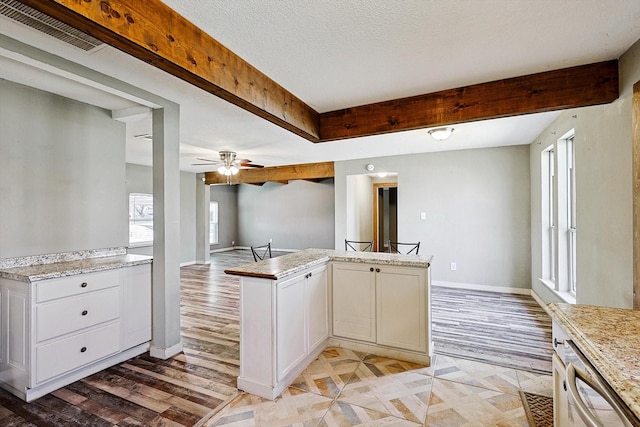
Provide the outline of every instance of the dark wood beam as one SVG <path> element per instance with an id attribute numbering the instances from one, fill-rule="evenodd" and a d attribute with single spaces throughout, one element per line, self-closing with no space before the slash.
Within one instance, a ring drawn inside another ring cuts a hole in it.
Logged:
<path id="1" fill-rule="evenodd" d="M 293 180 L 326 179 L 334 177 L 334 162 L 323 162 L 321 163 L 315 163 L 280 166 L 250 169 L 241 169 L 238 174 L 231 177 L 231 184 L 261 184 L 267 182 L 273 182 L 286 183 Z M 205 172 L 205 184 L 209 185 L 218 184 L 227 184 L 227 177 L 215 172 Z"/>
<path id="2" fill-rule="evenodd" d="M 354 107 L 320 114 L 320 140 L 326 141 L 462 123 L 490 119 L 602 104 L 611 102 L 619 97 L 618 72 L 618 60 L 604 62 L 545 72 L 437 92 Z"/>
<path id="3" fill-rule="evenodd" d="M 285 89 L 164 4 L 159 0 L 21 0 L 26 4 L 167 72 L 313 142 L 320 142 L 519 115 L 595 105 L 611 102 L 618 97 L 618 64 L 615 60 L 529 75 L 349 108 L 320 114 Z"/>
<path id="4" fill-rule="evenodd" d="M 93 36 L 102 41 L 200 88 L 314 142 L 318 142 L 318 113 L 288 91 L 167 6 L 159 0 L 20 0 L 25 4 Z"/>
<path id="5" fill-rule="evenodd" d="M 640 311 L 640 80 L 633 85 L 632 114 L 632 153 L 633 189 L 633 308 Z"/>

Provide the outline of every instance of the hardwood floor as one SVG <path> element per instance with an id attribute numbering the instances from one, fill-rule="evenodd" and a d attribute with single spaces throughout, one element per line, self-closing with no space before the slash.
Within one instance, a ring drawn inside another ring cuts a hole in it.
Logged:
<path id="1" fill-rule="evenodd" d="M 531 372 L 550 374 L 553 349 L 551 343 L 551 319 L 532 297 L 523 295 L 455 289 L 438 286 L 432 286 L 432 330 L 436 353 L 470 359 Z"/>
<path id="2" fill-rule="evenodd" d="M 0 389 L 0 425 L 4 427 L 15 426 L 193 426 L 219 406 L 236 395 L 235 382 L 239 372 L 238 278 L 224 274 L 224 268 L 254 261 L 249 250 L 219 253 L 212 256 L 211 266 L 195 265 L 181 268 L 181 313 L 184 353 L 165 361 L 143 355 L 71 384 L 31 403 L 27 403 Z M 478 314 L 468 313 L 461 316 L 480 318 Z M 443 319 L 434 311 L 434 319 Z M 438 295 L 435 291 L 434 304 Z"/>

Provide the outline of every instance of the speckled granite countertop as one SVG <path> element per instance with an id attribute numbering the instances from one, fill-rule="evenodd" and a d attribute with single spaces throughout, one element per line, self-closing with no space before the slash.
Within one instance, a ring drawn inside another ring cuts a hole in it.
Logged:
<path id="1" fill-rule="evenodd" d="M 152 262 L 152 257 L 148 256 L 128 254 L 81 259 L 68 261 L 0 269 L 0 278 L 5 278 L 27 282 L 32 282 L 42 280 L 112 269 L 143 264 L 147 264 Z"/>
<path id="2" fill-rule="evenodd" d="M 227 274 L 246 276 L 278 280 L 309 268 L 331 261 L 366 263 L 373 263 L 381 265 L 427 268 L 430 264 L 432 257 L 424 255 L 407 255 L 371 252 L 352 252 L 324 249 L 308 249 L 292 253 L 250 264 L 243 265 L 225 270 Z"/>
<path id="3" fill-rule="evenodd" d="M 549 307 L 553 318 L 564 328 L 576 344 L 602 376 L 636 416 L 640 420 L 640 310 L 621 309 L 584 305 L 576 305 L 556 303 L 551 303 Z"/>

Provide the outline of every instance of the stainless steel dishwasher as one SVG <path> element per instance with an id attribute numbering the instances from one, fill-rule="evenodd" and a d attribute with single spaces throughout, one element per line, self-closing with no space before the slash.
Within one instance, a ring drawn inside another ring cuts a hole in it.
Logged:
<path id="1" fill-rule="evenodd" d="M 561 326 L 553 321 L 553 344 L 555 352 L 553 356 L 554 404 L 554 427 L 574 427 L 578 426 L 595 427 L 635 427 L 640 426 L 640 422 L 610 387 L 580 350 L 571 340 Z"/>

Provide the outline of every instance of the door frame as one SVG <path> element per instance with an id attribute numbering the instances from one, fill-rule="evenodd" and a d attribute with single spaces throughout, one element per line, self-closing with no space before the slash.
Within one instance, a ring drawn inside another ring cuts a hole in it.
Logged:
<path id="1" fill-rule="evenodd" d="M 633 170 L 632 174 L 633 178 L 633 308 L 637 310 L 640 309 L 640 300 L 639 296 L 640 292 L 640 80 L 633 85 L 632 114 L 632 144 Z"/>
<path id="2" fill-rule="evenodd" d="M 379 238 L 378 234 L 379 222 L 378 196 L 378 188 L 398 188 L 398 182 L 385 182 L 383 183 L 373 183 L 373 234 L 374 240 L 373 251 L 378 253 L 379 247 Z"/>

